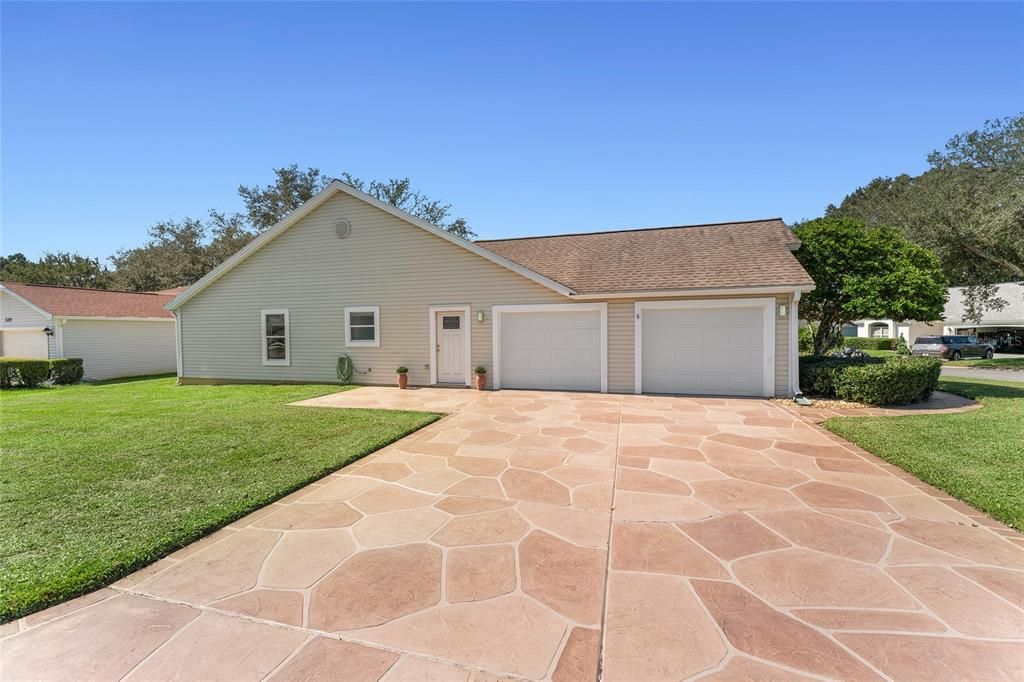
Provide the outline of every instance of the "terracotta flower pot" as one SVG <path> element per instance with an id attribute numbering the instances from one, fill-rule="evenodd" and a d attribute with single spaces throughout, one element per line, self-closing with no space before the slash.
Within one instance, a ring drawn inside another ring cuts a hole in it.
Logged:
<path id="1" fill-rule="evenodd" d="M 481 391 L 485 390 L 487 378 L 486 374 L 478 373 L 474 375 L 474 381 L 476 389 Z"/>
<path id="2" fill-rule="evenodd" d="M 397 376 L 398 385 L 400 389 L 406 389 L 408 384 L 408 377 L 407 373 L 398 373 Z"/>

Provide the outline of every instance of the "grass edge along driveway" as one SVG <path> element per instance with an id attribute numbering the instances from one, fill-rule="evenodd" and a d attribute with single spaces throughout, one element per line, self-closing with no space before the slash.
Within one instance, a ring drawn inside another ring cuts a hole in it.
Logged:
<path id="1" fill-rule="evenodd" d="M 286 403 L 346 389 L 335 385 L 176 386 L 174 378 L 153 379 L 2 392 L 0 402 L 0 622 L 8 621 L 108 584 L 297 489 L 438 419 L 437 413 L 298 407 Z"/>
<path id="2" fill-rule="evenodd" d="M 823 425 L 832 432 L 912 474 L 927 483 L 1019 530 L 1024 530 L 1024 459 L 1021 455 L 1021 445 L 1024 441 L 1024 387 L 1020 383 L 985 380 L 951 378 L 940 380 L 939 389 L 981 401 L 983 409 L 962 413 L 919 415 L 900 417 L 840 417 L 827 420 Z"/>

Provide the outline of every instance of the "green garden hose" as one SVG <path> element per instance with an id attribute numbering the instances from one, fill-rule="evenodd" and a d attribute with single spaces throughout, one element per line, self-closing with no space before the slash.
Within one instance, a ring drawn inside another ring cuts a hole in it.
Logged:
<path id="1" fill-rule="evenodd" d="M 342 384 L 349 384 L 351 380 L 353 372 L 353 365 L 351 357 L 347 354 L 343 354 L 338 358 L 337 365 L 337 377 Z"/>

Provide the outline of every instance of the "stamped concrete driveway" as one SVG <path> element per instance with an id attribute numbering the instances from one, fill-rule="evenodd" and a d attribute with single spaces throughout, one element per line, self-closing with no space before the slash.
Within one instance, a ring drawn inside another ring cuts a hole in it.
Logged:
<path id="1" fill-rule="evenodd" d="M 1021 679 L 1024 675 L 1024 543 L 1020 535 L 766 401 L 518 392 L 362 389 L 308 401 L 310 405 L 436 409 L 451 415 L 103 591 L 4 627 L 0 678 L 15 679 L 434 680 L 673 680 L 704 676 L 716 679 Z"/>

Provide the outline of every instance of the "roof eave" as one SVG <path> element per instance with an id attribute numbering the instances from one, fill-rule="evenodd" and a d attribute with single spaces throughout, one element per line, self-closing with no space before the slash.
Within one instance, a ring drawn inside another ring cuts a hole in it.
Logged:
<path id="1" fill-rule="evenodd" d="M 815 284 L 795 284 L 756 286 L 712 287 L 703 287 L 633 291 L 613 291 L 584 293 L 573 295 L 573 299 L 583 300 L 621 298 L 659 298 L 679 296 L 687 297 L 696 296 L 718 296 L 736 294 L 740 295 L 761 294 L 788 294 L 796 292 L 807 293 L 815 288 Z"/>

